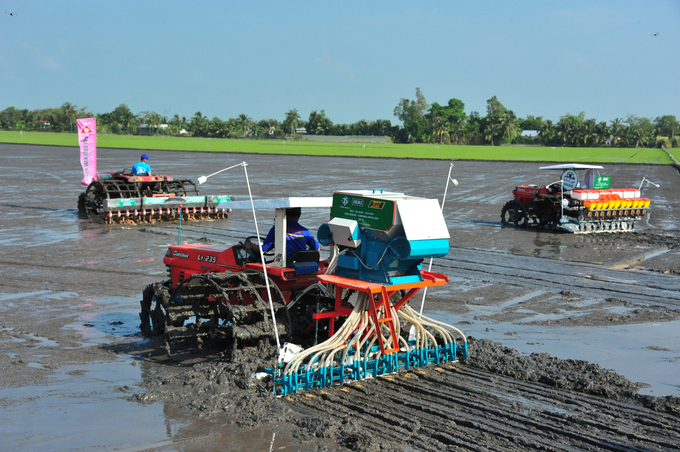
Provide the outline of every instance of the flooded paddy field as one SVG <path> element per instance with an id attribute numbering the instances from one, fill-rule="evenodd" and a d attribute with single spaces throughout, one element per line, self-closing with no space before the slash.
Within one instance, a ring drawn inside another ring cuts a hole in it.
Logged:
<path id="1" fill-rule="evenodd" d="M 76 200 L 83 188 L 77 148 L 0 145 L 0 181 L 4 188 L 0 208 L 0 411 L 3 450 L 304 450 L 669 450 L 679 448 L 680 344 L 680 175 L 672 166 L 604 165 L 613 186 L 638 187 L 643 176 L 661 185 L 642 187 L 643 196 L 653 199 L 649 217 L 629 234 L 576 235 L 500 227 L 500 211 L 516 183 L 519 166 L 523 183 L 544 184 L 560 178 L 558 173 L 538 170 L 539 164 L 455 161 L 452 175 L 460 184 L 450 186 L 444 212 L 452 236 L 449 256 L 436 260 L 432 270 L 447 274 L 452 282 L 427 294 L 424 313 L 457 326 L 472 338 L 470 361 L 276 400 L 246 378 L 262 362 L 247 354 L 231 364 L 206 356 L 183 364 L 166 361 L 160 341 L 139 335 L 139 301 L 145 285 L 165 279 L 163 257 L 168 246 L 178 241 L 178 223 L 103 225 L 77 217 Z M 441 200 L 450 162 L 165 152 L 150 151 L 152 173 L 195 179 L 246 160 L 254 197 L 328 196 L 336 189 L 381 189 Z M 231 245 L 256 232 L 248 211 L 233 211 L 228 219 L 182 224 L 181 241 Z M 202 194 L 226 194 L 245 201 L 248 193 L 241 167 L 210 178 L 200 189 Z M 113 171 L 131 167 L 139 158 L 139 151 L 99 149 L 98 171 Z M 329 217 L 326 210 L 304 211 L 301 222 L 313 231 Z M 266 232 L 273 222 L 273 212 L 257 211 L 260 230 Z"/>

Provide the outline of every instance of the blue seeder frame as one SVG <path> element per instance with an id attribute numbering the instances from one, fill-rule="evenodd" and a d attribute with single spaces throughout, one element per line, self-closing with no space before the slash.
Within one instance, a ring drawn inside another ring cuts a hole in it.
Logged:
<path id="1" fill-rule="evenodd" d="M 335 358 L 336 365 L 326 366 L 314 368 L 314 362 L 303 366 L 294 374 L 282 375 L 283 369 L 267 369 L 267 372 L 274 376 L 274 393 L 281 396 L 285 396 L 303 390 L 308 391 L 316 387 L 321 388 L 344 384 L 349 381 L 357 381 L 396 373 L 403 369 L 407 371 L 414 368 L 418 368 L 433 364 L 440 364 L 457 362 L 458 345 L 453 342 L 448 344 L 382 355 L 378 358 L 372 359 L 365 357 L 350 364 L 342 363 L 340 357 Z M 462 350 L 463 359 L 467 359 L 468 353 L 468 345 L 465 341 Z M 365 356 L 376 354 L 380 351 L 380 347 L 374 346 Z"/>

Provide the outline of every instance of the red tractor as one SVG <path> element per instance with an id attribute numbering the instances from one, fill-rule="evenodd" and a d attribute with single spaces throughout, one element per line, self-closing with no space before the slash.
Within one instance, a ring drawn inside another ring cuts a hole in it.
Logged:
<path id="1" fill-rule="evenodd" d="M 271 370 L 275 393 L 285 395 L 303 389 L 329 386 L 429 365 L 456 361 L 458 354 L 457 342 L 462 345 L 461 355 L 467 358 L 467 339 L 457 328 L 427 317 L 410 307 L 408 303 L 420 289 L 444 285 L 450 280 L 446 275 L 420 270 L 423 259 L 447 255 L 449 248 L 449 231 L 437 201 L 375 190 L 335 191 L 332 198 L 292 198 L 231 203 L 232 208 L 276 207 L 274 256 L 268 263 L 251 251 L 253 236 L 232 247 L 209 245 L 177 245 L 169 248 L 164 259 L 170 280 L 146 286 L 141 303 L 141 330 L 148 335 L 165 335 L 168 355 L 215 347 L 228 355 L 245 345 L 257 346 L 261 351 L 270 339 L 276 339 L 279 355 L 276 368 Z M 293 207 L 331 207 L 331 220 L 319 227 L 317 235 L 321 245 L 332 247 L 330 261 L 320 261 L 318 251 L 300 251 L 286 257 L 286 209 Z M 280 335 L 285 335 L 287 344 L 280 348 Z"/>
<path id="2" fill-rule="evenodd" d="M 513 191 L 514 198 L 504 205 L 501 212 L 501 222 L 504 227 L 512 223 L 517 227 L 535 226 L 548 229 L 556 229 L 573 233 L 616 232 L 633 231 L 636 221 L 647 215 L 647 210 L 650 200 L 640 197 L 640 190 L 631 188 L 617 189 L 609 189 L 610 178 L 601 176 L 598 170 L 601 166 L 581 164 L 560 164 L 539 169 L 563 171 L 560 179 L 541 187 L 534 185 L 517 185 Z M 581 183 L 576 170 L 586 169 L 585 178 Z"/>
<path id="3" fill-rule="evenodd" d="M 297 338 L 312 334 L 316 325 L 311 315 L 325 310 L 335 302 L 334 298 L 325 296 L 317 285 L 317 275 L 325 273 L 329 263 L 320 259 L 318 250 L 300 251 L 289 257 L 279 255 L 274 263 L 274 253 L 265 253 L 267 281 L 265 275 L 260 256 L 245 245 L 248 241 L 256 249 L 258 238 L 253 236 L 234 246 L 187 244 L 169 247 L 164 259 L 170 280 L 147 286 L 143 293 L 140 316 L 142 332 L 147 335 L 166 335 L 168 353 L 197 346 L 202 350 L 208 343 L 220 349 L 230 346 L 237 347 L 240 341 L 255 343 L 260 340 L 274 338 L 275 332 L 271 318 L 273 308 L 280 334 L 290 335 L 294 330 Z M 285 207 L 277 210 L 277 230 L 285 230 Z M 281 236 L 277 241 L 276 249 L 282 249 L 285 237 Z M 272 295 L 272 307 L 267 296 L 267 282 Z M 330 207 L 329 198 L 322 198 L 323 207 Z"/>
<path id="4" fill-rule="evenodd" d="M 560 216 L 561 208 L 561 199 L 562 192 L 560 183 L 557 181 L 542 187 L 531 185 L 524 186 L 520 185 L 516 186 L 513 192 L 514 199 L 507 202 L 503 207 L 501 213 L 501 221 L 503 226 L 507 226 L 511 223 L 518 227 L 524 227 L 530 225 L 539 226 L 550 229 L 554 229 Z"/>
<path id="5" fill-rule="evenodd" d="M 217 346 L 231 344 L 236 348 L 238 341 L 257 341 L 263 338 L 274 338 L 274 331 L 261 257 L 240 243 L 231 247 L 212 245 L 177 245 L 169 248 L 164 259 L 171 280 L 150 285 L 144 290 L 141 305 L 141 331 L 148 335 L 166 334 L 169 353 L 171 344 L 181 344 L 190 349 L 194 340 L 201 349 L 207 339 Z M 323 295 L 316 286 L 316 276 L 326 270 L 328 263 L 320 260 L 318 251 L 305 251 L 294 254 L 289 260 L 289 267 L 267 265 L 267 275 L 280 334 L 289 334 L 294 329 L 299 333 L 310 332 L 314 325 L 311 317 L 320 307 L 332 304 L 334 300 Z M 296 319 L 299 324 L 291 325 L 291 318 Z M 256 240 L 256 237 L 248 237 L 246 241 Z"/>

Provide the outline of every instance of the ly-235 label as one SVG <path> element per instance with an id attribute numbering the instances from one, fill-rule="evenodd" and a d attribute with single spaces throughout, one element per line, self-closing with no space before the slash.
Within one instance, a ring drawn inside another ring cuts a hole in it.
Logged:
<path id="1" fill-rule="evenodd" d="M 203 261 L 207 263 L 216 263 L 217 256 L 208 256 L 199 254 L 197 258 L 199 262 L 200 261 Z"/>

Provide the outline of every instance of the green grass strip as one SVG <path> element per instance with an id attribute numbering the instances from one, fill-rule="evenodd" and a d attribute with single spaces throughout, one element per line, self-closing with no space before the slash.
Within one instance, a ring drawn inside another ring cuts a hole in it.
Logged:
<path id="1" fill-rule="evenodd" d="M 469 160 L 514 161 L 616 163 L 671 164 L 671 160 L 663 150 L 655 148 L 594 148 L 544 147 L 479 146 L 465 145 L 349 143 L 335 143 L 275 140 L 248 140 L 213 138 L 119 135 L 107 134 L 98 136 L 98 148 L 154 150 L 277 154 L 284 155 L 298 155 L 393 158 L 437 159 L 446 160 L 458 159 Z M 77 133 L 57 133 L 0 131 L 0 143 L 9 143 L 66 146 L 78 147 Z M 670 150 L 676 158 L 680 158 L 678 149 Z"/>

